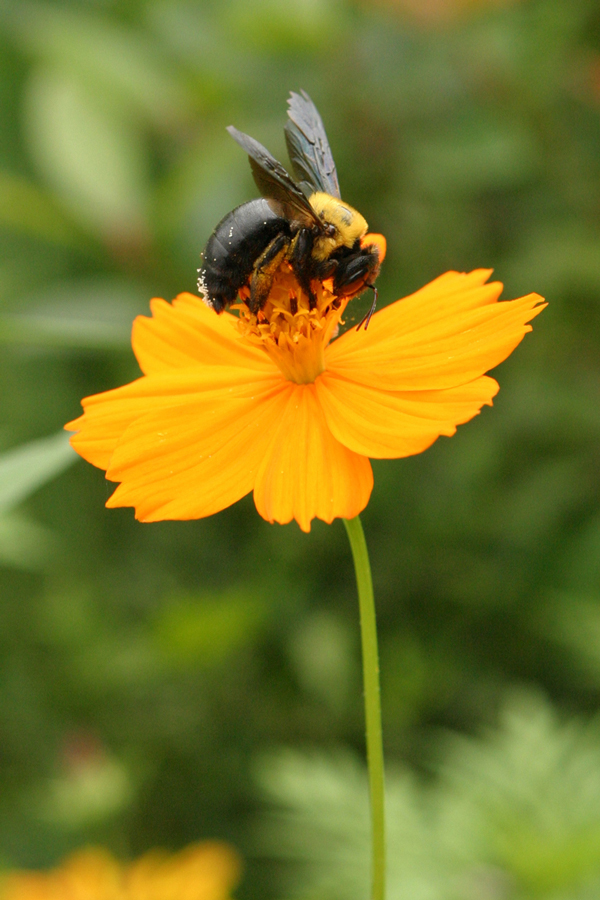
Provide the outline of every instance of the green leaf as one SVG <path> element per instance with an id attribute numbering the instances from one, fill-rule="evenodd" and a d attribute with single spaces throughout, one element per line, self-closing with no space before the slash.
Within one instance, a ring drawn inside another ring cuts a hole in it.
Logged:
<path id="1" fill-rule="evenodd" d="M 51 285 L 40 295 L 33 295 L 20 301 L 21 305 L 26 304 L 34 308 L 22 313 L 0 313 L 0 343 L 40 346 L 49 348 L 114 349 L 130 349 L 132 322 L 136 315 L 148 312 L 148 293 L 143 286 L 115 278 L 91 278 Z"/>
<path id="2" fill-rule="evenodd" d="M 505 121 L 475 109 L 446 128 L 437 124 L 434 132 L 420 140 L 414 141 L 412 167 L 418 183 L 433 192 L 444 194 L 455 192 L 462 194 L 491 189 L 506 189 L 523 183 L 535 173 L 539 155 L 534 134 L 517 119 Z"/>
<path id="3" fill-rule="evenodd" d="M 80 85 L 89 85 L 92 90 L 127 108 L 129 114 L 147 119 L 162 130 L 183 124 L 193 113 L 193 101 L 184 81 L 167 59 L 160 44 L 152 41 L 140 30 L 128 29 L 116 21 L 88 10 L 20 0 L 4 8 L 4 20 L 23 46 L 41 60 L 69 75 Z"/>
<path id="4" fill-rule="evenodd" d="M 0 515 L 7 513 L 39 488 L 73 463 L 78 458 L 68 443 L 68 437 L 63 431 L 12 449 L 0 455 Z"/>
<path id="5" fill-rule="evenodd" d="M 30 345 L 48 347 L 95 349 L 122 349 L 130 346 L 129 334 L 132 329 L 126 330 L 119 326 L 108 322 L 54 316 L 32 315 L 27 316 L 5 315 L 0 317 L 0 343 Z"/>
<path id="6" fill-rule="evenodd" d="M 50 69 L 37 72 L 30 82 L 26 102 L 26 124 L 32 153 L 41 171 L 58 196 L 84 226 L 101 235 L 111 244 L 117 246 L 124 240 L 135 245 L 146 240 L 147 161 L 141 136 L 133 123 L 93 91 L 85 89 L 74 80 Z"/>
<path id="7" fill-rule="evenodd" d="M 537 694 L 520 692 L 512 695 L 501 713 L 500 727 L 483 740 L 454 736 L 449 742 L 442 770 L 444 793 L 442 797 L 440 825 L 464 858 L 502 868 L 519 889 L 517 897 L 579 897 L 581 889 L 595 888 L 589 896 L 597 896 L 600 883 L 600 730 L 598 721 L 561 721 L 549 704 Z"/>
<path id="8" fill-rule="evenodd" d="M 177 666 L 201 665 L 208 666 L 217 664 L 240 648 L 253 641 L 265 617 L 264 604 L 254 597 L 235 590 L 219 596 L 189 597 L 173 600 L 163 606 L 155 622 L 154 633 L 156 643 L 164 658 Z"/>
<path id="9" fill-rule="evenodd" d="M 127 767 L 116 757 L 107 755 L 100 746 L 82 754 L 83 759 L 39 788 L 30 800 L 38 806 L 41 818 L 58 828 L 76 831 L 81 828 L 111 819 L 129 806 L 134 794 L 134 785 Z"/>
<path id="10" fill-rule="evenodd" d="M 81 246 L 82 238 L 61 212 L 54 200 L 34 184 L 21 177 L 6 171 L 0 171 L 0 226 L 69 247 Z"/>
<path id="11" fill-rule="evenodd" d="M 174 254 L 180 257 L 185 254 L 185 265 L 197 260 L 205 242 L 218 221 L 231 209 L 238 205 L 244 198 L 249 186 L 248 172 L 238 153 L 238 148 L 221 127 L 216 131 L 204 132 L 201 139 L 190 146 L 183 152 L 159 185 L 155 193 L 152 211 L 152 225 L 155 235 L 172 242 Z"/>
<path id="12" fill-rule="evenodd" d="M 0 513 L 0 565 L 31 571 L 41 570 L 57 547 L 57 541 L 52 532 L 47 528 L 19 512 Z"/>
<path id="13" fill-rule="evenodd" d="M 355 696 L 352 689 L 359 690 L 356 676 L 352 634 L 343 620 L 326 611 L 322 610 L 311 615 L 294 629 L 289 646 L 289 657 L 299 681 L 306 690 L 326 703 L 335 714 L 344 710 L 351 696 Z"/>
<path id="14" fill-rule="evenodd" d="M 277 53 L 308 53 L 334 47 L 341 41 L 344 26 L 343 7 L 333 0 L 295 0 L 294 4 L 283 0 L 262 0 L 249 4 L 243 0 L 234 0 L 228 6 L 225 25 L 246 45 L 270 54 Z"/>

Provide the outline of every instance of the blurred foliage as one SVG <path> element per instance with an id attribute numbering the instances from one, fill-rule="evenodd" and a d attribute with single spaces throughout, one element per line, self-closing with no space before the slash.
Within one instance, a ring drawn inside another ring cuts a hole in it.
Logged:
<path id="1" fill-rule="evenodd" d="M 545 897 L 587 900 L 598 896 L 600 888 L 600 733 L 599 720 L 561 722 L 541 696 L 522 694 L 512 694 L 502 709 L 499 728 L 480 739 L 453 736 L 442 738 L 435 782 L 426 783 L 404 770 L 389 772 L 387 804 L 390 900 L 410 897 L 414 900 L 524 900 Z M 369 893 L 369 827 L 367 781 L 364 765 L 348 754 L 307 756 L 294 749 L 262 760 L 258 774 L 272 805 L 257 831 L 258 845 L 270 855 L 285 861 L 285 896 L 344 898 L 361 898 Z"/>
<path id="2" fill-rule="evenodd" d="M 388 303 L 449 269 L 494 266 L 510 297 L 537 290 L 551 301 L 532 334 L 502 368 L 496 406 L 418 458 L 375 464 L 375 489 L 364 520 L 372 557 L 381 636 L 384 722 L 388 760 L 412 773 L 390 779 L 390 801 L 413 897 L 577 899 L 600 874 L 596 816 L 598 735 L 540 708 L 517 714 L 484 744 L 466 738 L 442 755 L 441 731 L 470 734 L 491 726 L 511 685 L 537 686 L 566 717 L 593 713 L 600 697 L 600 18 L 594 0 L 295 0 L 87 0 L 2 0 L 0 7 L 0 378 L 2 404 L 0 491 L 8 490 L 0 524 L 0 862 L 8 866 L 44 866 L 85 843 L 101 842 L 123 857 L 160 845 L 174 849 L 206 837 L 231 840 L 249 860 L 239 896 L 277 897 L 282 854 L 301 855 L 303 844 L 259 849 L 255 822 L 264 802 L 253 778 L 255 761 L 275 746 L 364 752 L 355 586 L 343 528 L 317 523 L 309 536 L 261 521 L 249 498 L 208 521 L 139 525 L 128 510 L 104 510 L 110 487 L 93 467 L 71 461 L 55 432 L 78 413 L 80 398 L 137 377 L 128 337 L 131 318 L 148 310 L 148 299 L 194 289 L 200 250 L 221 216 L 256 194 L 245 157 L 224 130 L 232 122 L 285 160 L 283 128 L 288 90 L 307 89 L 324 117 L 345 195 L 389 241 L 379 297 Z M 292 763 L 309 797 L 319 777 L 354 817 L 363 783 L 354 763 L 327 763 Z M 296 894 L 352 898 L 356 887 L 326 887 L 340 834 L 321 824 L 324 880 L 310 867 L 297 875 Z M 359 322 L 370 300 L 363 298 L 346 319 Z M 426 771 L 439 752 L 446 762 L 441 776 Z"/>

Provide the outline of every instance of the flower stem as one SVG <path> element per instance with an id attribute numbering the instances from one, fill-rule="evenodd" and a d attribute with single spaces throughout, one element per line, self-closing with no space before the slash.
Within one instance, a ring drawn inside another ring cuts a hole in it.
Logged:
<path id="1" fill-rule="evenodd" d="M 351 547 L 356 575 L 359 599 L 365 705 L 367 758 L 368 764 L 372 829 L 372 900 L 385 900 L 385 826 L 384 803 L 384 770 L 377 637 L 374 598 L 369 557 L 361 521 L 358 516 L 349 520 L 343 519 Z"/>

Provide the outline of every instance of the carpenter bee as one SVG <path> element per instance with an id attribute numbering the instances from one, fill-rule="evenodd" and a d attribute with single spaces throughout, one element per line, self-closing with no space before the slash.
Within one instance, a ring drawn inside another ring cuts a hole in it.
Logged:
<path id="1" fill-rule="evenodd" d="M 379 271 L 379 251 L 375 245 L 362 246 L 361 240 L 367 232 L 367 222 L 360 213 L 341 200 L 336 168 L 320 115 L 310 97 L 303 91 L 290 94 L 285 138 L 296 182 L 279 162 L 257 141 L 231 126 L 227 130 L 248 154 L 253 177 L 263 198 L 242 204 L 226 215 L 213 231 L 202 254 L 202 266 L 199 270 L 198 288 L 206 303 L 218 313 L 234 302 L 242 288 L 249 287 L 248 305 L 253 314 L 262 309 L 269 295 L 276 272 L 284 260 L 289 263 L 298 283 L 308 296 L 311 310 L 317 303 L 311 284 L 313 280 L 333 279 L 333 291 L 338 296 L 355 297 L 367 288 L 373 289 L 374 299 L 370 310 L 358 327 L 364 323 L 366 328 L 376 305 L 377 293 L 374 283 Z"/>

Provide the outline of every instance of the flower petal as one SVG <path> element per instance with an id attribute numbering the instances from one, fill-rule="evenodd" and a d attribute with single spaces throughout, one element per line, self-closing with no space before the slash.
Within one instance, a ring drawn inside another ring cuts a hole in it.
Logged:
<path id="1" fill-rule="evenodd" d="M 483 404 L 490 405 L 499 388 L 494 379 L 484 376 L 466 385 L 444 390 L 404 392 L 386 392 L 341 378 L 334 373 L 324 372 L 315 383 L 317 396 L 332 434 L 343 444 L 356 453 L 375 458 L 395 458 L 409 456 L 423 451 L 441 435 L 452 436 L 456 430 L 456 425 L 466 422 L 479 412 Z"/>
<path id="2" fill-rule="evenodd" d="M 387 242 L 384 235 L 376 233 L 368 233 L 361 239 L 360 243 L 361 247 L 376 246 L 379 253 L 379 263 L 381 264 L 385 259 L 387 248 Z"/>
<path id="3" fill-rule="evenodd" d="M 84 459 L 105 470 L 109 467 L 112 455 L 121 437 L 130 424 L 147 413 L 187 404 L 197 395 L 205 394 L 205 402 L 217 405 L 225 396 L 225 403 L 228 399 L 253 398 L 272 391 L 281 381 L 279 374 L 270 374 L 262 377 L 252 370 L 236 367 L 198 367 L 190 369 L 168 370 L 156 375 L 146 376 L 122 387 L 85 398 L 82 402 L 85 411 L 83 415 L 67 424 L 65 430 L 79 432 L 70 439 L 72 446 Z"/>
<path id="4" fill-rule="evenodd" d="M 199 298 L 189 293 L 182 293 L 170 304 L 161 299 L 152 299 L 151 304 L 152 317 L 138 316 L 133 324 L 132 345 L 140 367 L 146 375 L 175 368 L 186 367 L 196 364 L 226 366 L 230 365 L 254 368 L 264 372 L 272 371 L 276 368 L 264 352 L 244 339 L 235 327 L 236 317 L 226 312 L 218 315 Z"/>
<path id="5" fill-rule="evenodd" d="M 328 427 L 313 384 L 301 385 L 290 385 L 287 394 L 287 404 L 281 418 L 278 432 L 257 471 L 254 498 L 259 513 L 269 521 L 284 524 L 295 519 L 303 531 L 309 532 L 311 520 L 317 517 L 329 523 L 336 517 L 351 518 L 359 514 L 368 502 L 373 484 L 372 470 L 367 457 L 352 452 L 335 439 Z"/>
<path id="6" fill-rule="evenodd" d="M 502 287 L 500 283 L 483 284 L 490 270 L 478 270 L 467 275 L 447 273 L 413 295 L 390 305 L 373 316 L 367 332 L 349 331 L 327 348 L 327 369 L 354 381 L 392 391 L 445 389 L 472 381 L 504 360 L 532 327 L 526 323 L 543 309 L 542 298 L 535 294 L 511 301 L 497 302 Z"/>
<path id="7" fill-rule="evenodd" d="M 193 519 L 207 516 L 226 508 L 252 490 L 258 468 L 273 439 L 287 404 L 287 385 L 279 378 L 274 382 L 266 383 L 251 396 L 235 396 L 226 388 L 195 395 L 174 406 L 156 409 L 134 420 L 121 437 L 112 456 L 107 478 L 121 483 L 107 503 L 108 507 L 135 506 L 137 519 L 148 522 L 169 519 Z"/>

